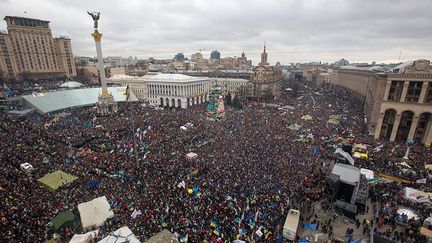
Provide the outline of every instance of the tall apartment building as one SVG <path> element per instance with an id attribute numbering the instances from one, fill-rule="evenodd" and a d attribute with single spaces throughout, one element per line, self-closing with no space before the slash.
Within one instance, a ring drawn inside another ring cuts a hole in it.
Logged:
<path id="1" fill-rule="evenodd" d="M 49 25 L 49 21 L 20 17 L 7 16 L 3 19 L 7 22 L 7 33 L 0 33 L 0 79 L 13 79 L 17 80 L 30 79 L 42 79 L 72 77 L 76 77 L 76 69 L 72 52 L 71 40 L 65 37 L 53 38 Z"/>

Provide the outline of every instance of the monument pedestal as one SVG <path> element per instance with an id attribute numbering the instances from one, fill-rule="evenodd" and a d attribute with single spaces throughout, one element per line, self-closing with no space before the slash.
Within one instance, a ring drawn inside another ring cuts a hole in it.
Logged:
<path id="1" fill-rule="evenodd" d="M 113 112 L 117 112 L 118 108 L 118 107 L 117 103 L 111 93 L 108 95 L 99 95 L 98 98 L 97 107 L 98 113 L 102 115 L 106 115 Z"/>

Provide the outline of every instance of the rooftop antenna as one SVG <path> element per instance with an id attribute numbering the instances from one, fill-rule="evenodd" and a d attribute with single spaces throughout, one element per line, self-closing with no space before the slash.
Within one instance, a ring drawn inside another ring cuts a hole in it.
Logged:
<path id="1" fill-rule="evenodd" d="M 401 61 L 401 55 L 402 51 L 400 49 L 399 58 L 398 60 Z"/>

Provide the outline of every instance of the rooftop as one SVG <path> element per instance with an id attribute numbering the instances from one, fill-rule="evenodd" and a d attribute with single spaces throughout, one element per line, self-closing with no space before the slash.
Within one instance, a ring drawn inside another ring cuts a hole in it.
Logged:
<path id="1" fill-rule="evenodd" d="M 349 165 L 344 164 L 336 163 L 333 168 L 331 173 L 340 176 L 340 180 L 347 183 L 352 184 L 356 183 L 360 181 L 360 169 L 359 169 L 356 167 Z"/>
<path id="2" fill-rule="evenodd" d="M 7 16 L 3 19 L 7 22 L 8 28 L 12 26 L 19 26 L 37 28 L 41 28 L 45 29 L 49 28 L 49 21 L 48 21 L 37 19 L 23 17 L 11 16 Z"/>
<path id="3" fill-rule="evenodd" d="M 82 89 L 76 89 L 60 91 L 55 91 L 44 93 L 35 93 L 31 95 L 26 95 L 22 98 L 27 102 L 40 113 L 47 113 L 66 109 L 75 107 L 88 106 L 94 105 L 98 101 L 98 97 L 101 92 L 101 88 L 86 88 Z M 115 101 L 120 102 L 126 101 L 126 87 L 125 86 L 121 87 L 108 87 L 108 92 L 114 96 Z M 129 101 L 139 101 L 131 91 Z"/>
<path id="4" fill-rule="evenodd" d="M 171 74 L 158 73 L 160 74 L 152 75 L 147 75 L 142 78 L 144 81 L 153 82 L 179 82 L 183 83 L 201 81 L 208 80 L 208 78 L 206 77 L 194 77 L 186 75 L 180 74 Z"/>

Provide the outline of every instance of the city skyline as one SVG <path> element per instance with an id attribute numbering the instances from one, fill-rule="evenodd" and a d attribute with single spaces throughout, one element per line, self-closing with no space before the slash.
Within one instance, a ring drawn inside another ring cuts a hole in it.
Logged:
<path id="1" fill-rule="evenodd" d="M 427 10 L 432 8 L 432 2 L 420 0 L 414 1 L 370 1 L 366 4 L 362 1 L 275 1 L 167 1 L 160 2 L 142 1 L 129 1 L 126 5 L 119 1 L 111 1 L 109 5 L 102 1 L 37 1 L 19 0 L 2 3 L 1 16 L 18 16 L 48 20 L 55 36 L 65 35 L 71 38 L 73 51 L 76 56 L 94 56 L 94 44 L 90 35 L 92 31 L 92 21 L 87 14 L 87 10 L 101 12 L 99 27 L 104 36 L 103 49 L 105 56 L 136 56 L 140 58 L 153 57 L 163 59 L 173 58 L 176 53 L 183 52 L 188 57 L 201 49 L 205 58 L 209 58 L 212 50 L 221 51 L 221 57 L 232 56 L 240 56 L 242 51 L 257 65 L 264 42 L 266 40 L 270 64 L 274 65 L 278 61 L 283 64 L 314 61 L 331 62 L 344 58 L 352 62 L 394 62 L 412 60 L 423 58 L 428 60 L 432 55 L 432 48 L 429 44 L 432 40 L 431 16 Z M 6 24 L 1 20 L 0 30 L 6 30 Z"/>

